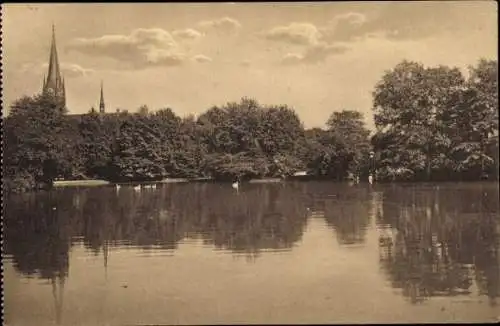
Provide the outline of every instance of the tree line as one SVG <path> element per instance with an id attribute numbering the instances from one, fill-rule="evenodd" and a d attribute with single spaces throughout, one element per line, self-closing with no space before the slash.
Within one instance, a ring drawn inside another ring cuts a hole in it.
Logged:
<path id="1" fill-rule="evenodd" d="M 373 110 L 376 130 L 372 136 L 365 125 L 363 115 L 355 110 L 334 111 L 323 128 L 306 129 L 295 111 L 286 105 L 264 105 L 251 98 L 212 107 L 198 116 L 179 117 L 170 107 L 152 112 L 144 105 L 135 113 L 123 112 L 103 114 L 93 112 L 83 115 L 71 115 L 52 98 L 44 94 L 16 99 L 4 121 L 4 185 L 7 190 L 20 191 L 51 186 L 56 178 L 75 179 L 98 178 L 117 182 L 159 180 L 169 177 L 208 178 L 227 180 L 269 177 L 288 177 L 299 171 L 307 171 L 311 177 L 339 180 L 375 173 L 378 180 L 475 180 L 498 177 L 498 61 L 480 60 L 470 71 L 469 77 L 465 78 L 459 69 L 444 66 L 427 67 L 415 62 L 403 61 L 382 76 L 373 93 Z M 370 159 L 371 150 L 376 154 Z"/>

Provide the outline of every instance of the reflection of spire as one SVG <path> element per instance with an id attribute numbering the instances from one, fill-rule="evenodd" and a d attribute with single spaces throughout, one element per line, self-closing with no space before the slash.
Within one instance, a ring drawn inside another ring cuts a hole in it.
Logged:
<path id="1" fill-rule="evenodd" d="M 52 282 L 52 291 L 55 304 L 56 319 L 56 323 L 57 325 L 61 325 L 62 318 L 63 298 L 64 289 L 66 276 L 62 275 L 58 275 L 60 276 L 53 276 L 51 280 Z M 59 283 L 56 283 L 56 279 L 58 279 Z M 57 286 L 59 286 L 58 292 L 57 290 Z"/>
<path id="2" fill-rule="evenodd" d="M 104 262 L 105 274 L 105 278 L 107 281 L 107 275 L 108 257 L 109 253 L 108 248 L 108 244 L 107 239 L 104 240 L 103 249 Z"/>

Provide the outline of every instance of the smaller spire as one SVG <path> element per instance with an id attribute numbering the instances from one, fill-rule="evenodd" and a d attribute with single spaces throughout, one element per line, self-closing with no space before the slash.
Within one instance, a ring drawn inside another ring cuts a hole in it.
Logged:
<path id="1" fill-rule="evenodd" d="M 101 79 L 101 87 L 100 98 L 99 109 L 100 113 L 105 113 L 105 107 L 103 91 L 103 82 Z"/>
<path id="2" fill-rule="evenodd" d="M 65 84 L 65 80 L 63 76 L 62 78 L 62 95 L 64 103 L 66 103 L 66 99 Z"/>

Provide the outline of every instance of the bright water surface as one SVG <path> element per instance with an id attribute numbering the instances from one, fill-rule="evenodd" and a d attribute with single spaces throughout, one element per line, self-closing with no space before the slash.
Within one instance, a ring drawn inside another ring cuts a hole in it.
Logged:
<path id="1" fill-rule="evenodd" d="M 7 325 L 93 325 L 279 323 L 479 322 L 496 320 L 500 315 L 499 193 L 497 184 L 353 185 L 324 182 L 274 184 L 244 184 L 237 193 L 229 184 L 166 184 L 137 192 L 130 187 L 122 187 L 118 192 L 114 187 L 70 188 L 7 198 L 4 208 L 4 319 Z"/>

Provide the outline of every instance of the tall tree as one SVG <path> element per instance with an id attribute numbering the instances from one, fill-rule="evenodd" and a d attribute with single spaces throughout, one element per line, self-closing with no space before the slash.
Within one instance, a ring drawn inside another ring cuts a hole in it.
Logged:
<path id="1" fill-rule="evenodd" d="M 455 91 L 446 108 L 440 117 L 443 129 L 450 140 L 450 156 L 453 168 L 467 178 L 477 179 L 488 174 L 498 174 L 494 171 L 498 161 L 498 83 L 497 78 L 498 70 L 497 61 L 480 60 L 477 66 L 470 67 L 469 78 L 463 87 Z"/>
<path id="2" fill-rule="evenodd" d="M 73 147 L 76 135 L 70 121 L 64 117 L 67 109 L 52 97 L 47 95 L 37 95 L 33 97 L 24 97 L 14 102 L 9 115 L 5 121 L 5 134 L 4 153 L 7 183 L 14 188 L 31 188 L 40 185 L 50 186 L 55 178 L 61 175 L 71 174 L 72 167 L 76 165 L 75 159 L 77 156 Z M 18 180 L 24 178 L 25 180 Z"/>
<path id="3" fill-rule="evenodd" d="M 362 173 L 363 168 L 367 167 L 368 156 L 371 149 L 369 137 L 370 132 L 365 126 L 362 113 L 358 111 L 348 110 L 344 110 L 340 112 L 334 112 L 327 121 L 327 125 L 335 140 L 343 149 L 341 166 L 345 166 L 345 171 L 342 173 L 348 173 L 358 175 Z"/>
<path id="4" fill-rule="evenodd" d="M 464 87 L 464 78 L 458 69 L 443 66 L 427 68 L 418 63 L 403 61 L 392 70 L 385 73 L 381 81 L 376 85 L 374 93 L 374 116 L 377 129 L 377 135 L 375 144 L 383 162 L 382 171 L 399 171 L 403 174 L 410 172 L 414 177 L 430 179 L 433 171 L 439 171 L 447 159 L 446 154 L 450 142 L 444 130 L 439 118 L 447 108 L 455 93 Z M 388 138 L 392 138 L 392 149 L 388 151 L 387 144 Z M 379 141 L 385 139 L 384 143 Z"/>
<path id="5" fill-rule="evenodd" d="M 104 116 L 95 112 L 82 116 L 78 126 L 81 139 L 79 150 L 84 161 L 85 173 L 88 177 L 106 178 L 109 173 L 108 169 L 112 158 L 112 146 L 115 135 L 116 124 L 114 120 L 116 120 L 116 116 Z"/>
<path id="6" fill-rule="evenodd" d="M 114 179 L 131 181 L 136 180 L 155 180 L 164 178 L 167 175 L 165 170 L 164 163 L 160 154 L 161 145 L 159 132 L 151 127 L 151 117 L 140 114 L 127 114 L 123 116 L 124 121 L 119 128 L 113 152 L 111 167 Z"/>

